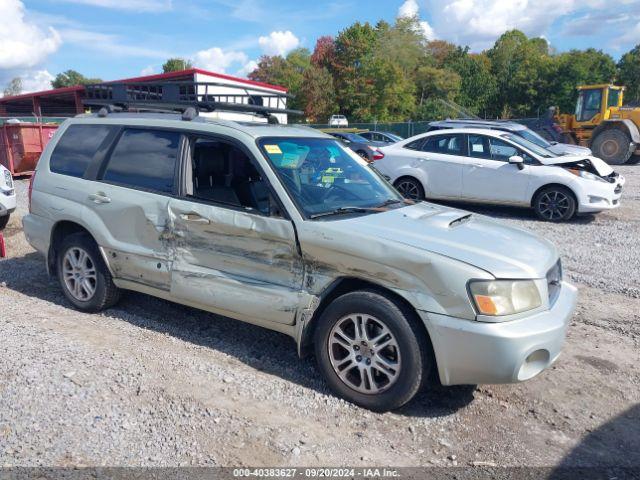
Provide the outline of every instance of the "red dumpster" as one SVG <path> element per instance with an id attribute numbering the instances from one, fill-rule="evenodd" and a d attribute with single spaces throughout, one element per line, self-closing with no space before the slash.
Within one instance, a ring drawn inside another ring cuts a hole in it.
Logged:
<path id="1" fill-rule="evenodd" d="M 14 176 L 25 175 L 31 174 L 34 170 L 42 152 L 49 141 L 53 136 L 59 125 L 53 124 L 31 123 L 22 122 L 20 123 L 6 123 L 0 127 L 0 164 L 4 165 Z"/>

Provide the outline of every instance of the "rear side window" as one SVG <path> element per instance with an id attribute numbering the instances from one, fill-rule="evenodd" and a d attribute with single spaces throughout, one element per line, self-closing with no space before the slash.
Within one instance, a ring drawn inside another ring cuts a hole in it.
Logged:
<path id="1" fill-rule="evenodd" d="M 421 138 L 417 140 L 409 143 L 404 146 L 404 148 L 412 150 L 420 150 L 424 142 L 424 138 Z"/>
<path id="2" fill-rule="evenodd" d="M 108 182 L 130 186 L 163 193 L 173 193 L 175 173 L 180 137 L 180 133 L 176 132 L 135 129 L 127 129 L 123 133 L 112 153 L 103 175 L 102 179 Z"/>
<path id="3" fill-rule="evenodd" d="M 463 146 L 464 138 L 462 134 L 449 134 L 447 135 L 441 135 L 429 137 L 422 147 L 422 151 L 436 153 L 452 155 L 464 155 L 464 144 Z"/>
<path id="4" fill-rule="evenodd" d="M 50 160 L 50 169 L 52 172 L 82 178 L 88 166 L 102 143 L 114 127 L 105 125 L 72 125 L 65 132 L 53 151 Z"/>

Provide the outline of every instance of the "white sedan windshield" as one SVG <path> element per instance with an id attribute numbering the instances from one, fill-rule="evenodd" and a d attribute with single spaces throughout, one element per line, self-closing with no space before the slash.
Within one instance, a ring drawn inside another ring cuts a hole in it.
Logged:
<path id="1" fill-rule="evenodd" d="M 554 158 L 558 156 L 546 149 L 517 135 L 511 134 L 502 134 L 501 137 L 509 140 L 514 143 L 518 144 L 536 155 L 543 158 Z"/>

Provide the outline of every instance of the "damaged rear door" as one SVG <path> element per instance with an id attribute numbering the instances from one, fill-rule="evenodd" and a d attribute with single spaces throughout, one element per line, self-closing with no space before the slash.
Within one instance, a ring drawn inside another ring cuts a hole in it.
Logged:
<path id="1" fill-rule="evenodd" d="M 282 209 L 276 208 L 272 192 L 248 150 L 230 140 L 208 137 L 190 138 L 185 154 L 182 178 L 182 197 L 170 200 L 169 211 L 174 249 L 171 289 L 172 295 L 202 308 L 235 318 L 260 324 L 278 323 L 293 324 L 298 308 L 303 305 L 307 296 L 302 292 L 303 266 L 292 221 L 283 218 Z"/>

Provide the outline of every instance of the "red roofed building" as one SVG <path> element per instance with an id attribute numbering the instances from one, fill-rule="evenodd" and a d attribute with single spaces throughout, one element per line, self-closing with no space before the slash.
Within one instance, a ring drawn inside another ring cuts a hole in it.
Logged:
<path id="1" fill-rule="evenodd" d="M 217 95 L 230 95 L 229 101 L 233 103 L 232 95 L 246 95 L 263 96 L 264 105 L 279 108 L 287 108 L 282 103 L 284 98 L 269 97 L 270 93 L 282 95 L 288 91 L 283 87 L 203 70 L 195 68 L 186 70 L 111 81 L 103 83 L 117 83 L 164 82 L 183 81 L 204 83 L 209 82 L 222 84 L 214 87 Z M 23 117 L 27 116 L 48 117 L 70 117 L 84 112 L 84 107 L 82 102 L 85 97 L 85 86 L 73 86 L 0 98 L 0 117 Z M 279 119 L 282 123 L 286 123 L 286 115 Z M 243 114 L 234 114 L 241 119 Z M 280 102 L 279 105 L 273 102 Z"/>

